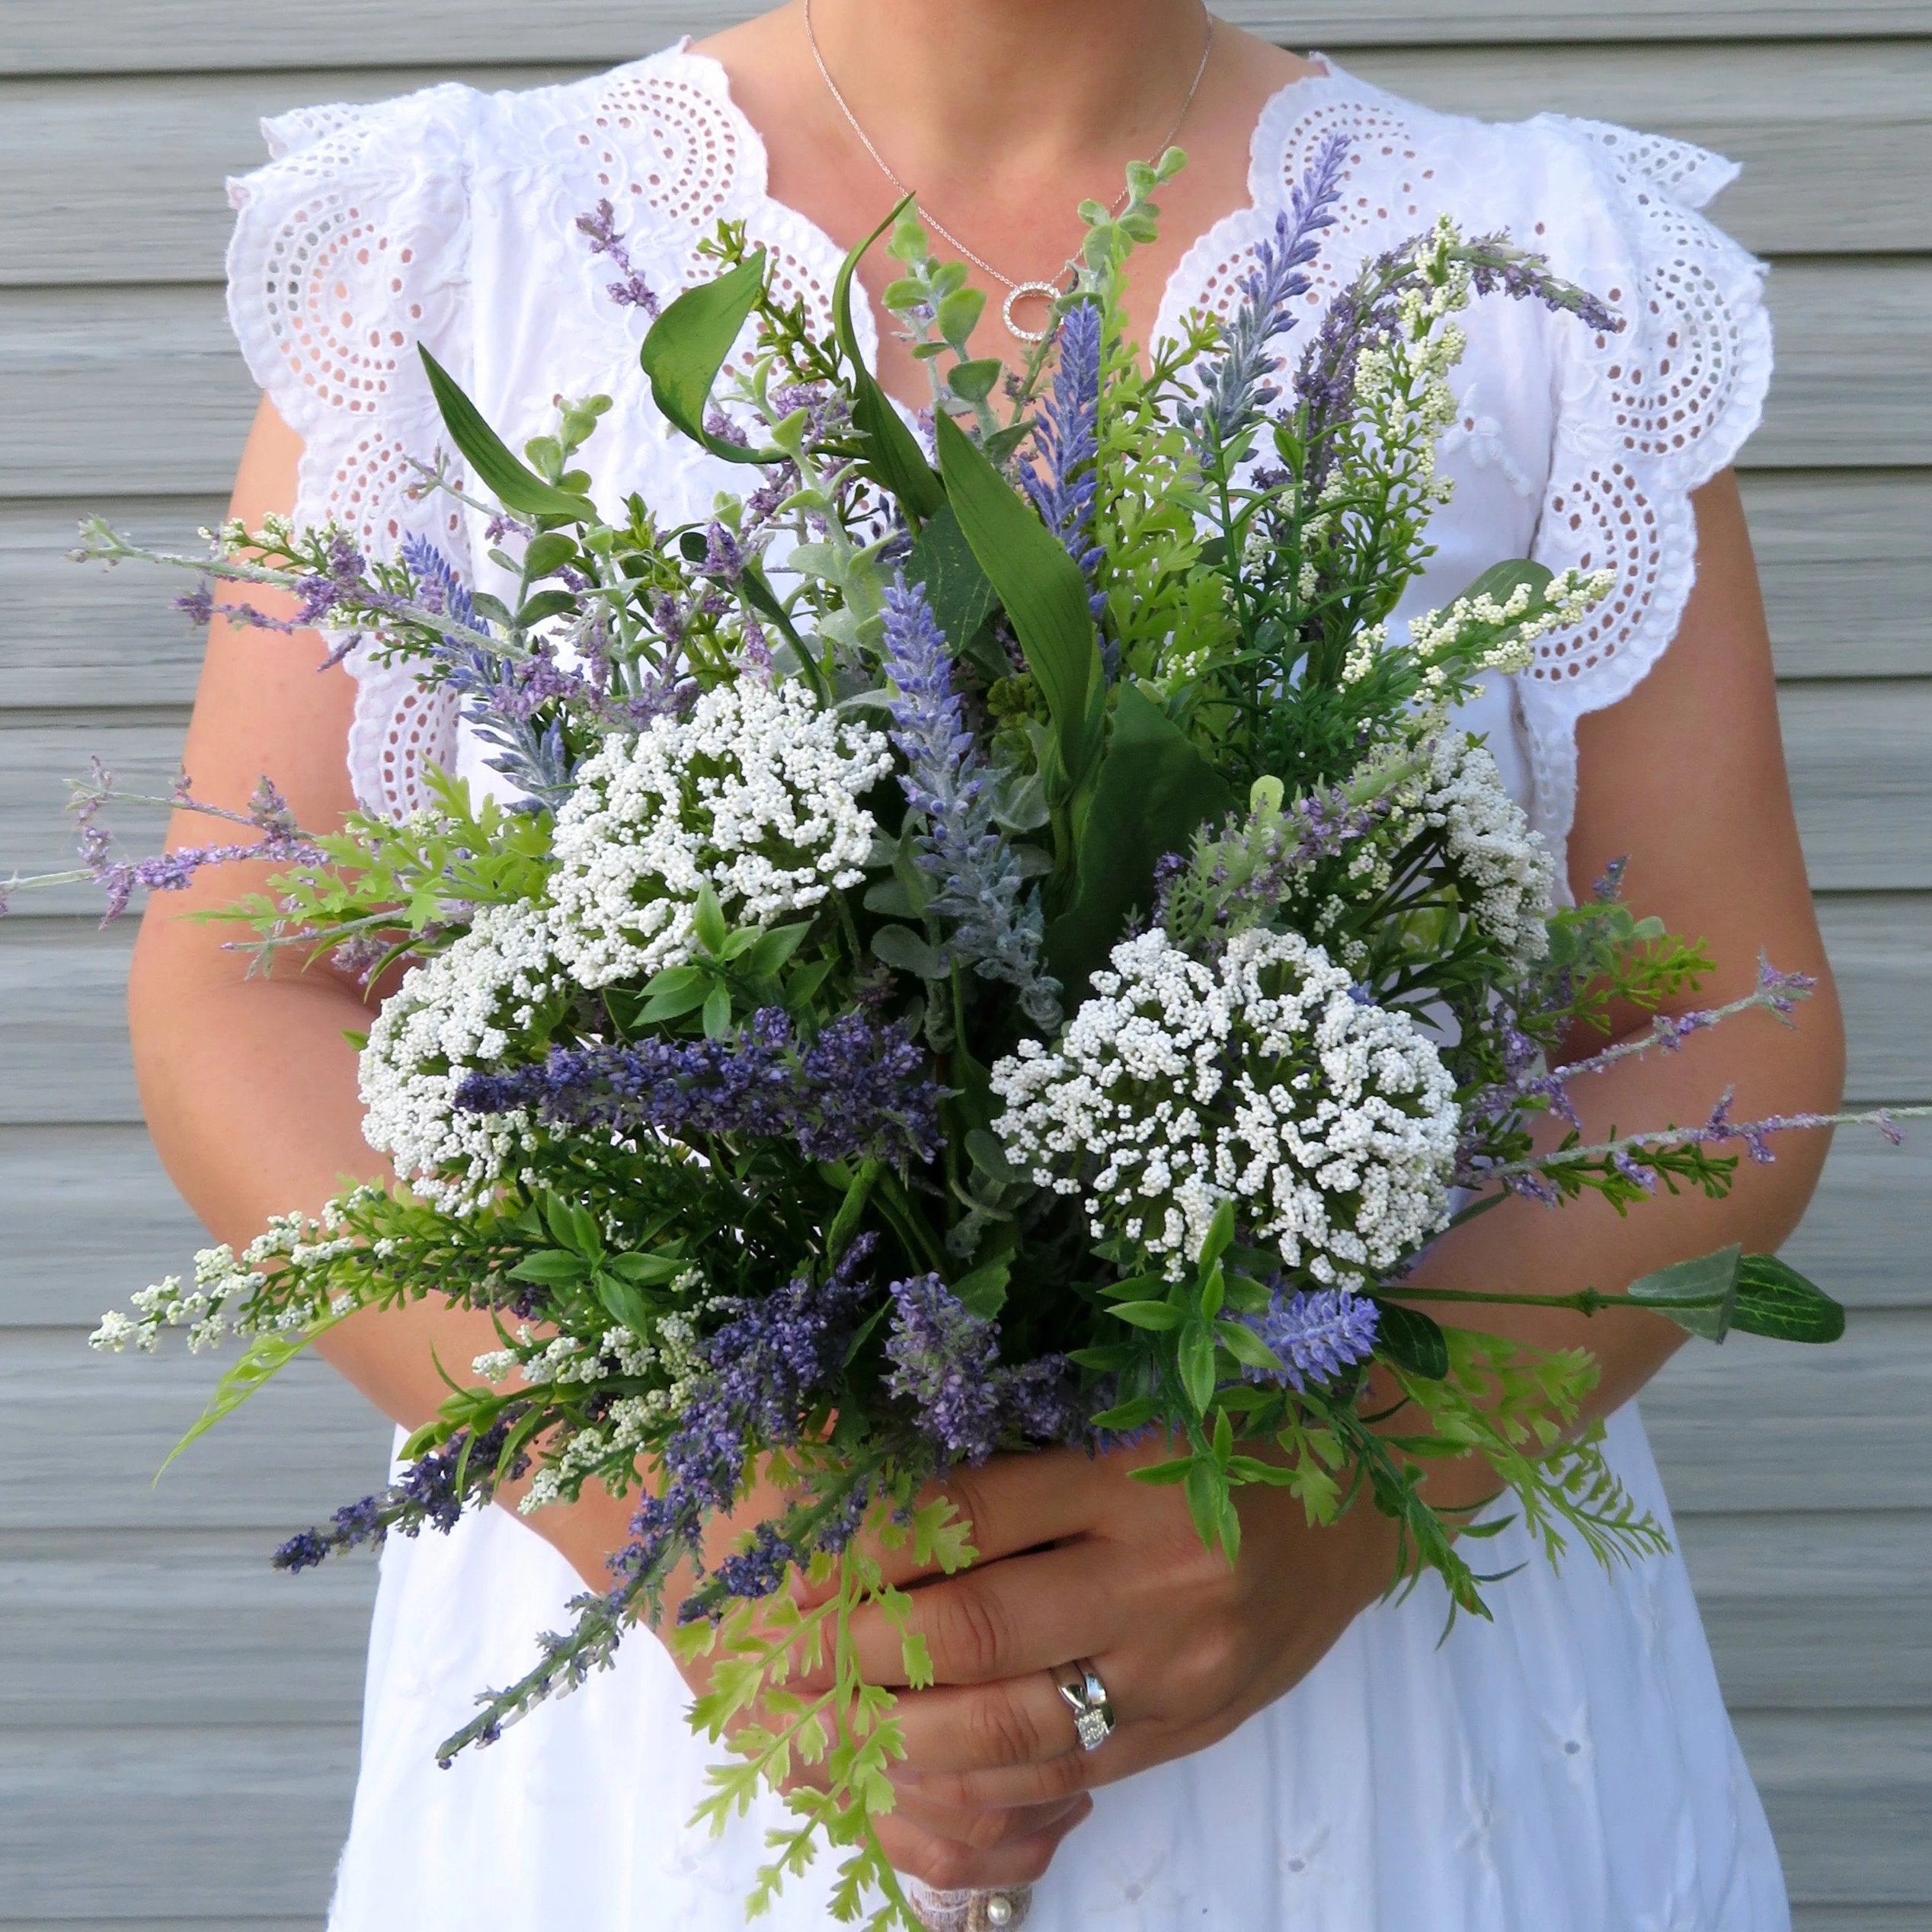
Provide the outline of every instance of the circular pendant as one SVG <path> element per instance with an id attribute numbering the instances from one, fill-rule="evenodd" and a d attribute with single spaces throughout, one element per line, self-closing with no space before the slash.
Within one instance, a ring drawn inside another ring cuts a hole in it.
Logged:
<path id="1" fill-rule="evenodd" d="M 1051 305 L 1058 299 L 1062 292 L 1057 284 L 1043 280 L 1030 280 L 1014 285 L 1006 296 L 1002 309 L 1003 320 L 1009 333 L 1017 340 L 1036 345 L 1047 339 L 1047 330 L 1035 331 L 1022 328 L 1015 319 L 1014 308 L 1022 299 L 1041 299 Z"/>

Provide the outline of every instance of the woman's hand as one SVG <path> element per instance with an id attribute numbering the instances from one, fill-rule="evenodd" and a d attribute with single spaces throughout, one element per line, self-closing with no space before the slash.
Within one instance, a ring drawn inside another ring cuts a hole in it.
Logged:
<path id="1" fill-rule="evenodd" d="M 1300 1502 L 1282 1490 L 1253 1487 L 1240 1493 L 1243 1539 L 1238 1563 L 1202 1546 L 1179 1488 L 1132 1482 L 1130 1470 L 1172 1454 L 1159 1443 L 1092 1459 L 1073 1450 L 1002 1457 L 950 1478 L 946 1491 L 971 1524 L 976 1563 L 952 1577 L 917 1577 L 908 1556 L 886 1556 L 889 1576 L 912 1587 L 910 1628 L 926 1639 L 937 1682 L 926 1690 L 901 1690 L 897 1709 L 907 1747 L 896 1812 L 880 1822 L 881 1838 L 896 1867 L 942 1887 L 1016 1884 L 1040 1877 L 1060 1839 L 1088 1812 L 1090 1789 L 1212 1745 L 1298 1682 L 1396 1575 L 1394 1527 L 1364 1503 L 1329 1528 L 1310 1529 Z M 1091 1659 L 1112 1699 L 1116 1729 L 1096 1751 L 1083 1751 L 1051 1671 L 1076 1659 Z M 875 1610 L 854 1620 L 863 1671 L 871 1681 L 906 1684 L 899 1633 Z"/>

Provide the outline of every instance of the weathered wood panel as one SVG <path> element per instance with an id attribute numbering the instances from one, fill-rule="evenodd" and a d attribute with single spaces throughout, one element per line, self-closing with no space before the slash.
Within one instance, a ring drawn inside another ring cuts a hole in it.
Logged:
<path id="1" fill-rule="evenodd" d="M 0 295 L 0 380 L 8 391 L 11 434 L 0 450 L 0 497 L 215 494 L 228 488 L 256 399 L 227 329 L 219 290 L 186 287 L 11 289 Z M 1780 375 L 1764 428 L 1744 453 L 1746 467 L 1919 466 L 1932 440 L 1932 263 L 1860 259 L 1838 265 L 1807 261 L 1786 264 L 1773 278 L 1770 302 L 1780 331 Z"/>
<path id="2" fill-rule="evenodd" d="M 1923 1914 L 1932 1903 L 1932 1839 L 1924 1827 L 1932 1811 L 1932 1713 L 1873 1712 L 1859 1715 L 1743 1713 L 1736 1719 L 1738 1734 L 1765 1802 L 1794 1897 L 1802 1902 L 1913 1905 Z"/>
<path id="3" fill-rule="evenodd" d="M 1932 676 L 1932 480 L 1921 472 L 1810 474 L 1758 470 L 1744 478 L 1744 492 L 1781 677 L 1785 678 Z"/>
<path id="4" fill-rule="evenodd" d="M 270 1567 L 270 1537 L 191 1534 L 117 1537 L 84 1555 L 0 1556 L 0 1652 L 8 1661 L 0 1684 L 0 1726 L 18 1728 L 338 1725 L 357 1722 L 376 1564 L 365 1555 L 293 1577 Z"/>
<path id="5" fill-rule="evenodd" d="M 321 1917 L 347 1818 L 357 1745 L 353 1726 L 309 1729 L 296 1738 L 273 1729 L 59 1729 L 13 1732 L 0 1752 L 0 1870 L 8 1876 L 0 1912 L 5 1919 L 177 1918 L 197 1924 L 250 1915 Z"/>
<path id="6" fill-rule="evenodd" d="M 321 1361 L 302 1360 L 154 1479 L 166 1454 L 198 1415 L 225 1362 L 173 1345 L 152 1358 L 98 1355 L 88 1348 L 83 1329 L 11 1332 L 0 1339 L 0 1388 L 11 1424 L 9 1482 L 0 1493 L 0 1532 L 247 1531 L 261 1534 L 266 1549 L 383 1483 L 394 1431 L 363 1398 Z"/>
<path id="7" fill-rule="evenodd" d="M 8 1258 L 0 1279 L 0 1328 L 94 1324 L 109 1307 L 125 1307 L 129 1294 L 171 1271 L 181 1271 L 206 1237 L 168 1179 L 145 1131 L 136 1126 L 46 1127 L 0 1127 L 0 1252 Z"/>
<path id="8" fill-rule="evenodd" d="M 1854 1315 L 1845 1339 L 1828 1348 L 1805 1348 L 1735 1335 L 1720 1347 L 1687 1345 L 1643 1393 L 1643 1412 L 1674 1507 L 1687 1511 L 1917 1510 L 1925 1504 L 1921 1471 L 1932 1454 L 1932 1319 L 1918 1312 L 1868 1312 Z"/>
<path id="9" fill-rule="evenodd" d="M 123 708 L 187 702 L 192 699 L 205 638 L 172 604 L 174 597 L 193 587 L 190 577 L 145 567 L 75 564 L 69 556 L 83 512 L 103 515 L 133 540 L 183 555 L 199 551 L 197 531 L 226 514 L 226 498 L 216 496 L 149 503 L 115 501 L 104 497 L 88 503 L 26 503 L 0 506 L 0 606 L 10 613 L 8 638 L 0 661 L 0 709 Z"/>
<path id="10" fill-rule="evenodd" d="M 172 606 L 183 581 L 139 567 L 76 566 L 67 557 L 83 510 L 102 514 L 139 540 L 178 550 L 193 546 L 197 529 L 224 513 L 222 498 L 116 501 L 104 497 L 88 501 L 0 504 L 0 606 L 14 614 L 7 648 L 0 657 L 0 710 L 61 707 L 70 712 L 189 702 L 199 667 L 202 639 Z M 1920 472 L 1756 472 L 1746 477 L 1746 498 L 1781 673 L 1786 679 L 1932 677 L 1932 481 Z"/>
<path id="11" fill-rule="evenodd" d="M 665 44 L 683 31 L 702 34 L 760 10 L 732 0 L 709 5 L 685 0 L 549 0 L 539 20 L 507 0 L 421 0 L 404 9 L 379 0 L 338 0 L 325 16 L 260 10 L 238 0 L 114 0 L 109 27 L 94 14 L 46 8 L 30 0 L 0 0 L 0 72 L 23 74 L 293 69 L 446 61 L 518 63 L 533 56 L 593 65 L 614 63 Z M 1903 35 L 1932 32 L 1932 10 L 1921 0 L 1630 0 L 1614 8 L 1575 0 L 1319 0 L 1303 5 L 1229 0 L 1216 10 L 1228 21 L 1294 46 L 1626 42 Z"/>
<path id="12" fill-rule="evenodd" d="M 1491 120 L 1521 120 L 1545 109 L 1616 121 L 1700 142 L 1746 165 L 1745 178 L 1723 197 L 1719 218 L 1749 247 L 1765 254 L 1892 252 L 1932 245 L 1932 44 L 1846 42 L 1836 46 L 1450 51 L 1361 55 L 1350 69 L 1405 98 Z M 487 87 L 538 85 L 574 76 L 574 70 L 534 66 L 513 72 L 428 69 L 135 78 L 0 82 L 0 283 L 191 283 L 218 279 L 232 219 L 220 184 L 264 159 L 259 119 L 319 101 L 381 99 L 447 78 Z"/>

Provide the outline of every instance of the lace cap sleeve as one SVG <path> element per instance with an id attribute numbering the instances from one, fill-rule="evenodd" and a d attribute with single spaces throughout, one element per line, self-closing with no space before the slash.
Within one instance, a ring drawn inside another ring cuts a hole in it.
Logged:
<path id="1" fill-rule="evenodd" d="M 1628 694 L 1675 637 L 1695 575 L 1697 536 L 1691 493 L 1730 464 L 1761 421 L 1773 359 L 1762 264 L 1697 212 L 1738 173 L 1736 165 L 1698 148 L 1603 123 L 1543 115 L 1524 130 L 1542 149 L 1537 200 L 1548 230 L 1542 239 L 1556 271 L 1605 299 L 1627 321 L 1622 333 L 1594 334 L 1570 318 L 1553 318 L 1555 433 L 1534 555 L 1543 564 L 1614 571 L 1616 588 L 1581 625 L 1547 636 L 1517 686 L 1535 782 L 1533 817 L 1560 856 L 1573 818 L 1576 785 L 1575 720 Z"/>
<path id="2" fill-rule="evenodd" d="M 271 162 L 228 185 L 238 218 L 228 257 L 229 319 L 254 378 L 304 443 L 294 514 L 299 524 L 335 521 L 371 556 L 389 558 L 408 536 L 427 538 L 469 579 L 467 539 L 459 505 L 440 492 L 412 498 L 411 459 L 430 460 L 442 442 L 440 423 L 416 350 L 422 342 L 463 382 L 470 380 L 467 93 L 446 85 L 372 107 L 312 107 L 263 123 Z M 360 684 L 348 756 L 352 781 L 365 807 L 401 817 L 423 803 L 420 773 L 425 762 L 447 763 L 454 750 L 454 710 L 446 696 L 422 689 L 406 664 L 383 667 L 357 649 L 346 661 Z"/>

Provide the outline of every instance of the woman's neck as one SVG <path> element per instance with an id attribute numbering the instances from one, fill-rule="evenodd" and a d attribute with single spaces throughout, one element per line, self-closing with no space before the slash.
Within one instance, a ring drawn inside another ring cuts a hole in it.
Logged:
<path id="1" fill-rule="evenodd" d="M 855 115 L 901 178 L 928 188 L 1048 178 L 1104 158 L 1121 161 L 1156 152 L 1169 134 L 1201 59 L 1211 23 L 1199 0 L 810 0 L 811 23 L 827 66 Z"/>

